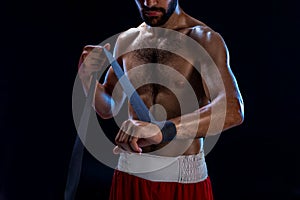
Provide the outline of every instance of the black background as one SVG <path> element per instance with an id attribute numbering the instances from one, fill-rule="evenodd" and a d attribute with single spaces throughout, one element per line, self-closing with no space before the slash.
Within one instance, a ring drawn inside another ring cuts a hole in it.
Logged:
<path id="1" fill-rule="evenodd" d="M 97 44 L 111 36 L 141 23 L 140 17 L 133 1 L 86 1 L 1 1 L 1 22 L 0 121 L 1 138 L 0 143 L 0 200 L 38 199 L 47 200 L 62 200 L 63 196 L 69 161 L 76 133 L 72 113 L 72 91 L 77 69 L 78 59 L 84 44 Z M 187 13 L 204 22 L 223 36 L 229 49 L 231 57 L 231 67 L 238 81 L 245 103 L 245 120 L 242 125 L 223 133 L 212 151 L 206 157 L 209 172 L 212 182 L 216 200 L 233 199 L 280 199 L 289 200 L 300 199 L 299 126 L 299 48 L 300 20 L 296 3 L 291 1 L 219 1 L 181 0 L 180 4 Z M 78 190 L 78 199 L 90 200 L 97 199 L 107 199 L 113 170 L 98 162 L 87 151 L 84 158 L 82 175 Z M 108 128 L 112 122 L 103 120 Z"/>

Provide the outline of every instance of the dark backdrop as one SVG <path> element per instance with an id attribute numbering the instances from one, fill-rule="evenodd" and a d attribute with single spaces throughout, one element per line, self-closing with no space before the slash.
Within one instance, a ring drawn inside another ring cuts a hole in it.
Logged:
<path id="1" fill-rule="evenodd" d="M 97 44 L 107 38 L 142 22 L 133 1 L 86 1 L 2 1 L 0 16 L 1 20 L 0 122 L 0 157 L 0 200 L 36 199 L 41 200 L 62 200 L 63 196 L 69 161 L 76 133 L 72 113 L 72 92 L 79 56 L 84 45 L 89 44 Z M 300 199 L 299 129 L 299 86 L 298 82 L 299 62 L 299 49 L 298 39 L 300 32 L 299 16 L 296 3 L 290 0 L 256 1 L 186 1 L 182 0 L 181 4 L 187 13 L 204 22 L 222 35 L 227 43 L 231 57 L 231 67 L 238 81 L 245 103 L 245 120 L 242 125 L 223 133 L 212 151 L 206 157 L 209 172 L 212 182 L 216 200 L 235 199 L 282 199 L 289 200 Z M 89 153 L 85 152 L 82 175 L 78 190 L 78 199 L 90 200 L 107 198 L 112 174 L 112 170 L 99 162 Z M 113 123 L 109 120 L 102 120 L 105 127 L 112 127 Z"/>

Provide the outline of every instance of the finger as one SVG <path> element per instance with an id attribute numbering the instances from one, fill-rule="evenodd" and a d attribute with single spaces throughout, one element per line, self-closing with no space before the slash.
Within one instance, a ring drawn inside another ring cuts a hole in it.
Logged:
<path id="1" fill-rule="evenodd" d="M 121 134 L 121 132 L 120 129 L 115 138 L 115 143 L 119 143 L 120 138 Z"/>
<path id="2" fill-rule="evenodd" d="M 78 70 L 82 65 L 82 64 L 84 61 L 88 53 L 87 51 L 83 51 L 81 55 L 80 56 L 78 64 Z"/>
<path id="3" fill-rule="evenodd" d="M 121 153 L 125 151 L 120 147 L 118 146 L 115 146 L 113 150 L 113 153 L 116 154 L 120 154 Z"/>
<path id="4" fill-rule="evenodd" d="M 96 45 L 85 45 L 83 49 L 83 51 L 90 51 L 94 49 L 95 48 L 100 47 L 102 46 Z"/>
<path id="5" fill-rule="evenodd" d="M 137 145 L 140 147 L 146 147 L 152 145 L 145 139 L 141 138 L 137 141 Z"/>
<path id="6" fill-rule="evenodd" d="M 119 149 L 120 147 L 123 151 L 130 152 L 134 152 L 130 149 L 132 148 L 127 144 L 129 143 L 121 143 L 117 145 L 119 146 Z"/>
<path id="7" fill-rule="evenodd" d="M 125 143 L 123 143 L 119 144 L 120 147 L 126 151 L 131 152 L 135 152 L 131 149 L 131 145 L 130 147 L 129 142 Z"/>
<path id="8" fill-rule="evenodd" d="M 140 153 L 142 152 L 142 149 L 138 146 L 138 142 L 137 144 L 139 138 L 135 137 L 131 137 L 129 140 L 129 144 L 132 150 L 132 151 Z"/>
<path id="9" fill-rule="evenodd" d="M 127 143 L 129 139 L 129 135 L 125 132 L 123 130 L 119 141 L 123 143 Z"/>
<path id="10" fill-rule="evenodd" d="M 111 47 L 112 46 L 108 43 L 106 43 L 103 47 L 107 49 L 109 51 Z"/>
<path id="11" fill-rule="evenodd" d="M 129 134 L 127 134 L 128 128 L 128 123 L 126 122 L 124 122 L 121 127 L 119 131 L 120 135 L 119 140 L 119 142 L 125 143 L 123 142 L 127 143 L 129 138 Z"/>
<path id="12" fill-rule="evenodd" d="M 127 151 L 132 151 L 132 150 L 129 144 L 129 135 L 122 131 L 121 132 L 119 139 L 117 141 L 118 146 L 119 146 L 123 149 Z"/>

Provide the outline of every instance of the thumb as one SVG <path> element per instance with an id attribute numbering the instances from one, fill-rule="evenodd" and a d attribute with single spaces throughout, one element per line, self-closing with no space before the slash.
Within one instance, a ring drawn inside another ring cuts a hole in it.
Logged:
<path id="1" fill-rule="evenodd" d="M 138 146 L 141 147 L 146 147 L 150 145 L 151 145 L 146 139 L 140 138 L 137 142 Z"/>
<path id="2" fill-rule="evenodd" d="M 111 47 L 110 43 L 106 43 L 103 47 L 107 49 L 109 51 Z"/>

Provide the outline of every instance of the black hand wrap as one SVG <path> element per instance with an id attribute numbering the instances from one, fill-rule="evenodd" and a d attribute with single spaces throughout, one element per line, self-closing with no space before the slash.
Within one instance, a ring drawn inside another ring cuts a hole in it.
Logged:
<path id="1" fill-rule="evenodd" d="M 177 133 L 176 127 L 174 123 L 170 121 L 164 121 L 162 122 L 153 122 L 158 126 L 159 126 L 160 129 L 162 133 L 162 139 L 161 143 L 169 142 L 173 140 L 175 137 Z"/>

